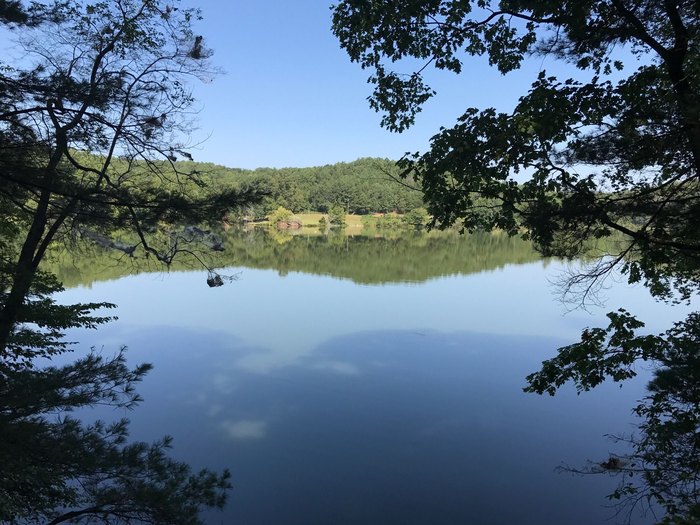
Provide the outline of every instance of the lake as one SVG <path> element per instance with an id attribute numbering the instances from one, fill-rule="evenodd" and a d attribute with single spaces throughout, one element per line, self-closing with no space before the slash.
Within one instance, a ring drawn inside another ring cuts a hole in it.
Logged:
<path id="1" fill-rule="evenodd" d="M 569 265 L 560 261 L 540 260 L 524 242 L 497 235 L 411 235 L 392 238 L 271 235 L 259 232 L 228 232 L 225 252 L 216 262 L 234 281 L 219 288 L 208 288 L 203 270 L 124 274 L 137 269 L 102 254 L 63 259 L 52 268 L 69 287 L 60 298 L 65 302 L 108 300 L 117 304 L 119 320 L 94 332 L 71 332 L 81 349 L 94 346 L 109 354 L 126 344 L 131 363 L 150 362 L 156 366 L 138 389 L 146 401 L 129 413 L 133 439 L 152 441 L 166 434 L 175 437 L 173 455 L 196 466 L 232 470 L 234 487 L 226 510 L 205 516 L 210 524 L 465 524 L 615 523 L 614 510 L 605 498 L 616 486 L 616 479 L 605 476 L 578 477 L 558 471 L 559 465 L 583 466 L 587 460 L 601 461 L 622 449 L 605 436 L 635 431 L 631 409 L 644 392 L 648 371 L 621 387 L 609 383 L 579 396 L 570 384 L 553 397 L 522 393 L 526 377 L 561 346 L 575 341 L 584 327 L 605 325 L 604 312 L 623 306 L 647 321 L 649 330 L 663 330 L 686 311 L 653 302 L 643 288 L 614 283 L 604 292 L 605 306 L 568 311 L 553 283 Z M 97 408 L 83 417 L 115 419 L 126 414 Z M 634 515 L 632 523 L 650 523 L 653 518 Z"/>

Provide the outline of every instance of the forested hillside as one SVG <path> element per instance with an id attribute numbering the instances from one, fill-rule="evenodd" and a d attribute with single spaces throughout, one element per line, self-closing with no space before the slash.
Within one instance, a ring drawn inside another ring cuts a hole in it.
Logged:
<path id="1" fill-rule="evenodd" d="M 254 187 L 268 194 L 260 205 L 247 208 L 244 213 L 261 219 L 271 211 L 281 206 L 294 212 L 315 211 L 326 212 L 331 205 L 339 205 L 350 213 L 363 214 L 373 212 L 386 212 L 395 211 L 401 213 L 422 206 L 422 194 L 411 180 L 400 180 L 395 162 L 387 159 L 363 158 L 353 162 L 306 168 L 260 168 L 253 170 L 234 169 L 207 163 L 177 162 L 186 170 L 193 168 L 197 170 L 204 181 L 214 185 Z"/>

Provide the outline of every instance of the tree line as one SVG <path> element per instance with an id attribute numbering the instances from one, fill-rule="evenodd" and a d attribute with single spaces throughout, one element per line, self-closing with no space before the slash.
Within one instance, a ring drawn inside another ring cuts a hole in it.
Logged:
<path id="1" fill-rule="evenodd" d="M 311 212 L 327 213 L 332 206 L 340 206 L 346 213 L 363 214 L 377 212 L 382 213 L 393 212 L 404 213 L 424 205 L 420 187 L 411 180 L 400 179 L 400 171 L 393 160 L 376 158 L 362 158 L 351 162 L 342 162 L 323 166 L 304 168 L 260 168 L 253 170 L 229 168 L 209 163 L 185 162 L 177 164 L 184 169 L 198 172 L 208 185 L 226 187 L 253 188 L 265 195 L 260 203 L 242 208 L 239 213 L 255 219 L 261 219 L 279 207 L 287 209 L 294 213 Z"/>

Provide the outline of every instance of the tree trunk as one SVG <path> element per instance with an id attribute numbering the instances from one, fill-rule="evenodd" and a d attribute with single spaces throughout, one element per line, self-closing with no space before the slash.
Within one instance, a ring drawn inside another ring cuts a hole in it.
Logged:
<path id="1" fill-rule="evenodd" d="M 11 289 L 0 311 L 0 357 L 8 357 L 6 351 L 8 342 L 14 326 L 18 319 L 22 306 L 31 286 L 38 264 L 35 255 L 43 237 L 47 222 L 47 214 L 50 192 L 46 189 L 40 200 L 31 225 L 24 242 L 14 270 Z"/>

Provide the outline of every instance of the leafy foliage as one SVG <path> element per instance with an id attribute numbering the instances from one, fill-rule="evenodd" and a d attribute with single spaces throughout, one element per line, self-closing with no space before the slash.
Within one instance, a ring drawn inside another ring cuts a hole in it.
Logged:
<path id="1" fill-rule="evenodd" d="M 133 387 L 151 367 L 147 365 L 128 368 L 122 351 L 110 359 L 93 353 L 61 367 L 42 365 L 41 358 L 51 358 L 72 348 L 63 335 L 66 328 L 94 328 L 111 318 L 93 313 L 95 309 L 114 308 L 110 303 L 59 305 L 50 295 L 62 289 L 58 279 L 39 268 L 52 244 L 81 236 L 132 255 L 137 248 L 168 265 L 182 249 L 182 241 L 194 240 L 212 244 L 212 237 L 201 230 L 172 234 L 180 223 L 221 216 L 235 206 L 257 200 L 255 189 L 207 190 L 196 173 L 179 170 L 178 158 L 192 159 L 180 141 L 189 126 L 186 118 L 193 101 L 187 85 L 190 78 L 209 78 L 208 52 L 190 26 L 198 12 L 155 0 L 121 0 L 92 3 L 70 0 L 51 2 L 0 2 L 0 23 L 11 26 L 27 57 L 20 65 L 0 64 L 0 212 L 4 215 L 0 230 L 0 459 L 0 521 L 12 523 L 200 523 L 198 515 L 203 508 L 223 506 L 229 486 L 229 473 L 193 472 L 187 465 L 168 458 L 169 437 L 153 444 L 127 443 L 127 421 L 88 424 L 65 415 L 72 410 L 99 404 L 130 409 L 140 400 Z M 108 237 L 119 231 L 130 231 L 139 241 L 131 247 Z"/>
<path id="2" fill-rule="evenodd" d="M 413 178 L 423 190 L 432 226 L 446 227 L 457 223 L 470 231 L 497 229 L 532 240 L 542 254 L 578 257 L 592 240 L 621 234 L 627 239 L 592 271 L 575 277 L 568 288 L 584 282 L 584 296 L 615 267 L 625 273 L 630 283 L 642 282 L 654 296 L 667 301 L 688 300 L 700 291 L 700 230 L 696 224 L 700 203 L 700 5 L 694 0 L 596 0 L 556 2 L 551 0 L 397 1 L 344 0 L 334 7 L 333 30 L 352 60 L 371 71 L 370 82 L 376 86 L 369 105 L 384 114 L 381 125 L 398 132 L 411 125 L 424 103 L 435 94 L 424 78 L 429 66 L 461 74 L 470 56 L 485 56 L 502 74 L 520 68 L 528 56 L 547 57 L 569 62 L 579 71 L 567 79 L 541 71 L 510 112 L 487 108 L 466 108 L 454 126 L 441 128 L 424 154 L 408 154 L 399 161 L 403 176 Z M 663 335 L 637 335 L 643 324 L 624 310 L 608 314 L 610 326 L 585 330 L 579 342 L 565 347 L 538 372 L 529 376 L 527 391 L 552 394 L 570 379 L 579 391 L 593 388 L 609 377 L 618 382 L 633 376 L 640 359 L 659 368 L 648 397 L 636 410 L 643 419 L 642 437 L 629 440 L 636 449 L 630 458 L 613 458 L 592 470 L 642 474 L 643 487 L 625 484 L 613 496 L 637 504 L 640 496 L 664 506 L 669 524 L 698 522 L 698 399 L 690 382 L 697 379 L 697 317 L 696 313 Z M 414 73 L 403 75 L 391 70 L 408 63 Z"/>
<path id="3" fill-rule="evenodd" d="M 16 320 L 15 328 L 11 333 L 0 362 L 0 370 L 12 369 L 31 368 L 36 358 L 49 357 L 68 351 L 72 343 L 64 340 L 64 331 L 71 328 L 94 328 L 113 319 L 108 316 L 96 316 L 91 313 L 95 310 L 116 308 L 114 304 L 104 302 L 100 303 L 81 303 L 69 305 L 60 305 L 50 296 L 64 289 L 52 274 L 39 271 L 34 279 Z M 0 293 L 0 299 L 8 293 L 4 291 Z"/>
<path id="4" fill-rule="evenodd" d="M 422 186 L 434 226 L 448 226 L 461 219 L 467 230 L 498 228 L 514 234 L 524 232 L 543 253 L 571 257 L 581 252 L 587 239 L 610 236 L 614 230 L 628 236 L 630 243 L 618 257 L 635 259 L 634 267 L 628 267 L 632 280 L 645 280 L 653 293 L 668 298 L 675 286 L 686 298 L 697 289 L 700 239 L 691 217 L 697 213 L 700 164 L 700 65 L 698 54 L 700 7 L 690 0 L 668 2 L 611 0 L 569 2 L 506 0 L 499 2 L 433 1 L 400 0 L 389 5 L 368 0 L 341 1 L 334 9 L 334 31 L 352 60 L 373 71 L 370 81 L 376 88 L 370 104 L 385 113 L 384 125 L 398 131 L 411 123 L 430 92 L 422 77 L 428 64 L 460 74 L 468 55 L 485 55 L 503 74 L 519 67 L 527 55 L 550 55 L 575 64 L 582 77 L 561 79 L 542 71 L 511 113 L 468 107 L 455 126 L 442 129 L 432 138 L 430 151 L 402 158 L 403 175 L 414 177 Z M 408 57 L 419 61 L 421 69 L 404 77 L 386 69 Z M 629 73 L 629 56 L 616 50 L 626 45 L 643 59 L 635 70 Z"/>
<path id="5" fill-rule="evenodd" d="M 577 370 L 570 374 L 580 388 L 587 388 L 595 385 L 607 373 L 619 379 L 634 374 L 630 354 L 634 354 L 656 368 L 654 379 L 649 384 L 648 393 L 633 410 L 641 421 L 638 435 L 618 436 L 613 439 L 624 444 L 633 451 L 622 456 L 614 455 L 602 462 L 594 463 L 583 469 L 569 469 L 576 472 L 613 474 L 620 478 L 620 483 L 609 499 L 619 501 L 623 507 L 630 509 L 637 505 L 661 504 L 666 512 L 660 523 L 685 524 L 696 522 L 700 511 L 700 495 L 696 487 L 700 481 L 700 450 L 698 446 L 700 421 L 700 315 L 695 312 L 661 336 L 636 336 L 634 330 L 642 326 L 631 326 L 629 315 L 622 312 L 618 317 L 612 316 L 607 356 L 599 360 L 600 370 L 591 370 L 590 357 L 585 353 L 578 363 L 573 353 L 555 358 L 560 363 L 545 363 L 543 371 L 530 377 L 529 391 L 552 392 L 560 378 L 548 376 L 549 372 L 560 366 L 567 366 Z"/>
<path id="6" fill-rule="evenodd" d="M 205 470 L 193 474 L 186 464 L 172 460 L 165 454 L 171 443 L 170 437 L 152 444 L 128 442 L 128 420 L 107 424 L 100 421 L 90 425 L 64 415 L 66 411 L 98 404 L 130 408 L 140 400 L 133 387 L 151 367 L 145 364 L 128 370 L 123 351 L 110 358 L 92 353 L 69 365 L 35 370 L 26 368 L 9 372 L 0 377 L 0 427 L 3 437 L 0 455 L 4 473 L 0 481 L 0 520 L 12 522 L 19 520 L 32 523 L 91 522 L 102 520 L 112 523 L 201 523 L 197 515 L 204 507 L 222 507 L 229 487 L 229 473 L 216 474 Z"/>
<path id="7" fill-rule="evenodd" d="M 27 58 L 21 65 L 0 64 L 0 193 L 2 211 L 26 232 L 0 316 L 0 347 L 5 347 L 24 295 L 28 293 L 32 277 L 51 242 L 90 231 L 92 238 L 105 238 L 118 229 L 133 231 L 139 242 L 123 250 L 132 255 L 137 248 L 167 265 L 180 253 L 193 250 L 180 236 L 177 243 L 169 233 L 176 224 L 198 223 L 204 218 L 219 218 L 235 207 L 260 200 L 255 188 L 209 189 L 195 170 L 182 169 L 180 159 L 192 160 L 185 147 L 193 99 L 189 87 L 191 80 L 210 80 L 215 72 L 208 63 L 209 52 L 204 45 L 202 35 L 195 35 L 190 27 L 199 12 L 154 0 L 126 0 L 92 3 L 76 0 L 12 5 L 25 14 L 0 20 L 17 22 L 14 33 Z"/>
<path id="8" fill-rule="evenodd" d="M 346 212 L 344 208 L 340 205 L 331 205 L 328 210 L 328 217 L 331 224 L 335 226 L 341 227 L 345 227 Z"/>
<path id="9" fill-rule="evenodd" d="M 422 204 L 422 195 L 417 189 L 397 182 L 400 172 L 393 161 L 385 159 L 363 158 L 350 163 L 340 163 L 318 167 L 273 169 L 269 168 L 259 168 L 255 170 L 241 170 L 206 164 L 194 164 L 195 168 L 217 185 L 240 184 L 246 187 L 254 187 L 267 195 L 263 202 L 252 210 L 244 210 L 243 214 L 258 216 L 268 214 L 280 205 L 296 213 L 308 211 L 327 212 L 332 203 L 343 207 L 350 213 L 359 214 L 394 211 L 403 213 Z"/>
<path id="10" fill-rule="evenodd" d="M 556 357 L 544 362 L 541 370 L 527 377 L 529 385 L 525 390 L 530 392 L 555 394 L 557 389 L 569 381 L 573 381 L 579 391 L 589 390 L 609 378 L 617 382 L 634 377 L 636 373 L 634 366 L 639 360 L 648 361 L 659 360 L 663 353 L 664 340 L 658 336 L 648 335 L 636 335 L 635 330 L 642 328 L 644 324 L 622 309 L 617 312 L 608 313 L 610 324 L 606 329 L 596 328 L 588 328 L 583 331 L 580 342 L 561 348 Z"/>
<path id="11" fill-rule="evenodd" d="M 417 230 L 421 230 L 425 228 L 431 218 L 425 208 L 415 208 L 406 213 L 403 218 L 404 222 L 409 226 Z"/>
<path id="12" fill-rule="evenodd" d="M 696 488 L 700 480 L 700 453 L 698 429 L 700 425 L 700 315 L 693 313 L 683 323 L 678 323 L 667 334 L 664 351 L 659 360 L 661 365 L 649 387 L 650 395 L 634 411 L 643 418 L 642 437 L 635 441 L 635 455 L 644 463 L 643 474 L 652 497 L 662 503 L 668 514 L 664 521 L 668 523 L 681 522 L 685 519 L 696 520 L 700 517 L 700 496 Z"/>
<path id="13" fill-rule="evenodd" d="M 293 215 L 291 211 L 285 208 L 280 206 L 269 216 L 269 221 L 274 224 L 281 221 L 287 221 L 291 219 Z"/>

